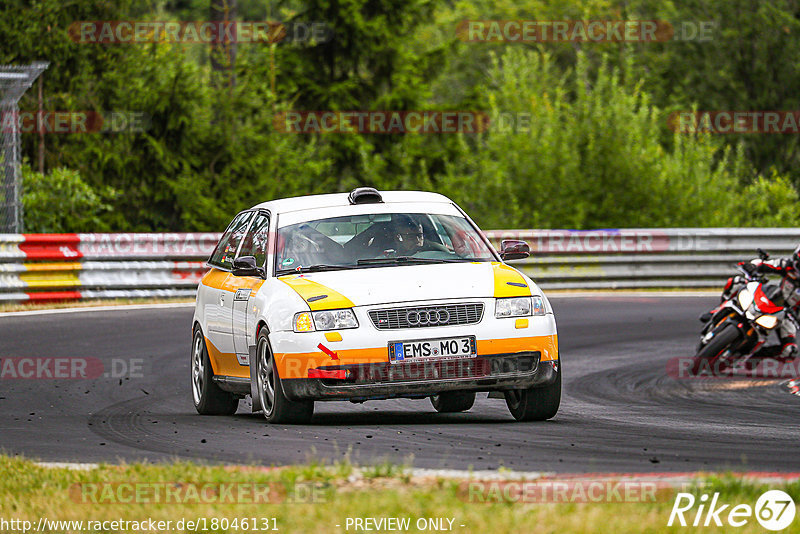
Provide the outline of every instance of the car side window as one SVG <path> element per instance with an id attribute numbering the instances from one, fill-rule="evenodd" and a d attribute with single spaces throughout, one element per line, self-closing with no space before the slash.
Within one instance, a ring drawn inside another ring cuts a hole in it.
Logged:
<path id="1" fill-rule="evenodd" d="M 262 212 L 258 212 L 242 245 L 238 257 L 249 256 L 254 256 L 256 259 L 256 264 L 261 267 L 265 265 L 269 232 L 269 214 Z"/>
<path id="2" fill-rule="evenodd" d="M 241 213 L 235 217 L 221 238 L 208 263 L 215 266 L 230 270 L 233 265 L 233 260 L 239 245 L 246 231 L 254 213 L 249 211 Z"/>

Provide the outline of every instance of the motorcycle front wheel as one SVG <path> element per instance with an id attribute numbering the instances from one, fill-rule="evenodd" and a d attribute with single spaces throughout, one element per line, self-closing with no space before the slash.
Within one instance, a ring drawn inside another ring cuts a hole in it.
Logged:
<path id="1" fill-rule="evenodd" d="M 740 331 L 735 325 L 728 323 L 719 328 L 709 342 L 701 348 L 699 350 L 693 359 L 691 370 L 692 375 L 697 376 L 702 371 L 707 371 L 714 375 L 726 370 L 730 366 L 719 362 L 719 358 L 740 336 Z"/>

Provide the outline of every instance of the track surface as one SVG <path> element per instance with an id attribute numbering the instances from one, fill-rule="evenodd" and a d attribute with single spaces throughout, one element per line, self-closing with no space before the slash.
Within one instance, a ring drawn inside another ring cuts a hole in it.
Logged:
<path id="1" fill-rule="evenodd" d="M 282 464 L 349 456 L 354 462 L 409 461 L 416 467 L 534 470 L 568 472 L 631 472 L 717 470 L 799 471 L 800 399 L 782 392 L 777 381 L 676 380 L 667 376 L 666 363 L 670 358 L 691 355 L 700 329 L 697 318 L 715 299 L 690 297 L 572 297 L 554 299 L 565 377 L 562 407 L 555 420 L 543 423 L 515 423 L 502 400 L 480 394 L 473 409 L 464 414 L 436 414 L 427 400 L 372 401 L 358 406 L 346 402 L 318 403 L 313 424 L 306 426 L 270 426 L 243 401 L 236 417 L 202 417 L 193 410 L 189 385 L 189 363 L 191 308 L 74 313 L 0 318 L 0 358 L 56 356 L 143 360 L 139 376 L 127 379 L 55 380 L 0 380 L 0 450 L 45 460 L 82 462 L 181 458 L 236 463 Z"/>

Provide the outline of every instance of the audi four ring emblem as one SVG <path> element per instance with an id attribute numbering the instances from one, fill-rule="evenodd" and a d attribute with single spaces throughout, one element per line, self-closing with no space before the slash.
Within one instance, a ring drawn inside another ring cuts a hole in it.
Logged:
<path id="1" fill-rule="evenodd" d="M 414 310 L 407 312 L 406 319 L 411 326 L 432 325 L 446 325 L 450 319 L 450 314 L 446 309 L 440 308 L 439 309 L 421 310 Z"/>

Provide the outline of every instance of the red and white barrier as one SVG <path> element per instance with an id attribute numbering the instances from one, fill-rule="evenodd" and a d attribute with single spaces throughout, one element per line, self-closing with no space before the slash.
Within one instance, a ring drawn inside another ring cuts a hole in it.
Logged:
<path id="1" fill-rule="evenodd" d="M 106 298 L 193 297 L 198 282 L 207 269 L 205 263 L 221 234 L 208 233 L 170 234 L 149 233 L 145 234 L 119 233 L 115 234 L 44 234 L 0 235 L 0 301 L 28 301 Z"/>
<path id="2" fill-rule="evenodd" d="M 789 254 L 800 241 L 800 228 L 690 228 L 683 229 L 537 230 L 495 230 L 485 234 L 499 251 L 502 239 L 520 239 L 528 242 L 532 253 L 530 259 L 513 262 L 546 289 L 684 288 L 717 286 L 730 274 L 736 261 L 754 257 L 756 248 L 761 247 L 776 256 Z M 112 233 L 102 234 L 0 234 L 0 301 L 8 301 L 193 296 L 198 282 L 207 268 L 205 264 L 221 234 L 216 233 Z"/>

